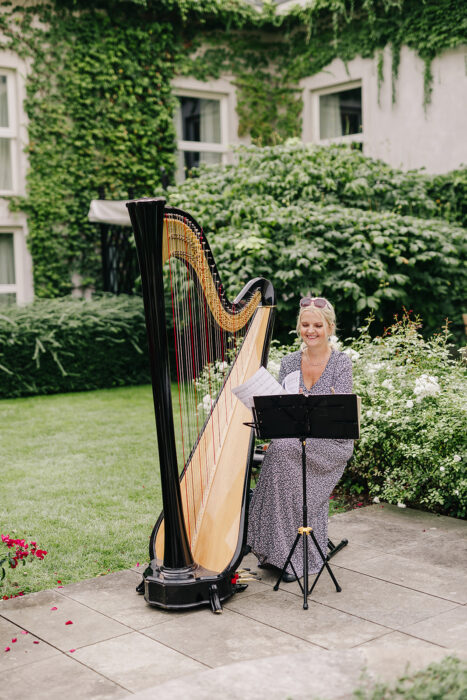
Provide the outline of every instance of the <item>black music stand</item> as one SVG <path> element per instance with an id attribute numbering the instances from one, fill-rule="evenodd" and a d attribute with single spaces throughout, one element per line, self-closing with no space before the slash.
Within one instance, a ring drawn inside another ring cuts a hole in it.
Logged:
<path id="1" fill-rule="evenodd" d="M 307 597 L 311 594 L 322 572 L 326 568 L 338 592 L 342 591 L 328 563 L 328 559 L 322 551 L 308 522 L 306 491 L 307 484 L 306 473 L 306 438 L 354 439 L 359 437 L 358 411 L 357 395 L 351 394 L 341 394 L 306 396 L 303 394 L 283 395 L 253 397 L 254 403 L 254 425 L 259 439 L 284 438 L 298 438 L 302 446 L 302 457 L 303 523 L 298 529 L 297 535 L 274 588 L 278 590 L 281 579 L 289 563 L 296 577 L 303 594 L 303 608 L 308 609 Z M 323 562 L 322 566 L 308 591 L 308 536 L 310 536 Z M 303 586 L 291 560 L 301 536 L 303 539 Z"/>

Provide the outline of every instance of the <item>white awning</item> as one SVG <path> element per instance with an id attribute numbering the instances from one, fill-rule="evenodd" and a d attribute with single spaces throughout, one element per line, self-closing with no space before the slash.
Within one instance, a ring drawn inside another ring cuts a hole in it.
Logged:
<path id="1" fill-rule="evenodd" d="M 99 200 L 91 200 L 88 216 L 88 220 L 92 222 L 114 224 L 124 226 L 131 226 L 131 224 L 126 204 L 126 200 L 121 201 Z"/>

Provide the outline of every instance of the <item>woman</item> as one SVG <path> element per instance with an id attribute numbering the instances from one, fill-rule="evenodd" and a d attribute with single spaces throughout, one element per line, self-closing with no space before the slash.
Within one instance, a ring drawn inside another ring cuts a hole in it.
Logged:
<path id="1" fill-rule="evenodd" d="M 302 446 L 299 438 L 272 440 L 265 455 L 257 487 L 254 492 L 250 507 L 248 534 L 248 544 L 259 559 L 260 565 L 282 569 L 303 519 L 302 484 Z M 330 338 L 335 330 L 335 314 L 332 305 L 324 298 L 305 297 L 301 301 L 296 331 L 303 341 L 300 350 L 284 357 L 281 362 L 279 380 L 288 393 L 302 393 L 310 395 L 352 392 L 352 365 L 349 357 L 331 347 Z M 330 496 L 353 452 L 353 440 L 306 439 L 307 470 L 307 495 L 308 521 L 323 553 L 327 553 L 328 507 Z M 309 539 L 309 573 L 313 574 L 319 571 L 323 562 L 310 537 Z M 296 572 L 300 577 L 303 571 L 303 546 L 297 545 L 292 560 Z M 295 581 L 290 565 L 282 577 L 285 582 Z"/>

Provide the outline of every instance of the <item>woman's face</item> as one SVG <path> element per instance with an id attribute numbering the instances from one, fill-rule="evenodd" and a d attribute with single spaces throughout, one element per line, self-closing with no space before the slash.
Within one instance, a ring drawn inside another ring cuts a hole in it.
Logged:
<path id="1" fill-rule="evenodd" d="M 306 310 L 302 312 L 300 319 L 300 335 L 303 341 L 309 349 L 314 351 L 324 350 L 328 348 L 328 338 L 331 333 L 328 323 L 322 317 L 319 313 L 313 310 Z"/>

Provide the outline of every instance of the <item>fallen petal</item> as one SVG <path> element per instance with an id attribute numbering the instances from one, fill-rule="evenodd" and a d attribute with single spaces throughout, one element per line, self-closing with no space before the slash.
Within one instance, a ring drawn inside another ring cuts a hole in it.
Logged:
<path id="1" fill-rule="evenodd" d="M 33 643 L 35 644 L 39 644 L 39 641 L 38 640 L 34 640 Z"/>
<path id="2" fill-rule="evenodd" d="M 11 642 L 14 643 L 18 642 L 17 641 L 17 638 L 12 638 Z"/>
<path id="3" fill-rule="evenodd" d="M 70 625 L 74 623 L 70 620 L 69 620 L 65 622 L 65 625 Z"/>
<path id="4" fill-rule="evenodd" d="M 76 651 L 76 649 L 70 649 L 69 652 L 72 653 Z"/>
<path id="5" fill-rule="evenodd" d="M 27 635 L 28 633 L 28 631 L 24 630 L 22 630 L 21 633 Z"/>
<path id="6" fill-rule="evenodd" d="M 7 652 L 10 651 L 10 647 L 5 647 L 5 650 L 3 651 Z"/>
<path id="7" fill-rule="evenodd" d="M 54 611 L 58 609 L 55 605 L 54 607 L 51 608 L 52 611 Z"/>

